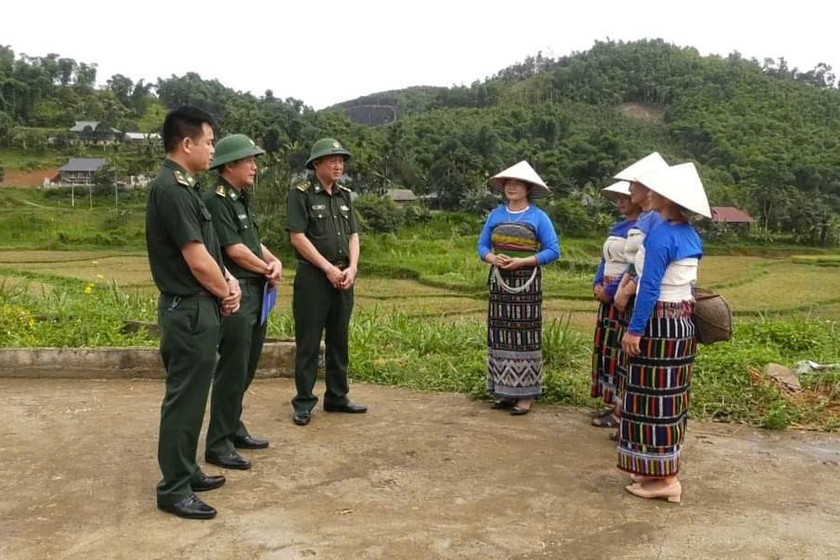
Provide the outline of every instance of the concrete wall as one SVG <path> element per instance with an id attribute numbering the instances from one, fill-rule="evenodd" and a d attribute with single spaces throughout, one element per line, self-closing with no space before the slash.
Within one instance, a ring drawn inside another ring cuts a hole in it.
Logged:
<path id="1" fill-rule="evenodd" d="M 0 377 L 102 378 L 164 378 L 164 371 L 158 348 L 131 347 L 127 348 L 34 348 L 0 349 Z M 294 377 L 294 367 L 295 345 L 293 341 L 267 341 L 264 347 L 256 377 Z M 321 350 L 321 363 L 323 363 L 323 344 Z"/>

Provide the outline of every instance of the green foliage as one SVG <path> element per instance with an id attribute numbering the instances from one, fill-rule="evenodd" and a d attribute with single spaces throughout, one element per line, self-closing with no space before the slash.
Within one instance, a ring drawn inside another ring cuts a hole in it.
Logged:
<path id="1" fill-rule="evenodd" d="M 432 218 L 431 212 L 423 206 L 414 204 L 402 207 L 386 197 L 366 195 L 357 199 L 354 206 L 360 218 L 364 231 L 376 233 L 395 233 L 407 226 L 427 224 Z"/>
<path id="2" fill-rule="evenodd" d="M 749 323 L 738 323 L 732 341 L 701 347 L 696 361 L 692 392 L 692 416 L 730 421 L 739 420 L 774 429 L 784 428 L 793 423 L 820 423 L 819 410 L 787 401 L 774 386 L 758 383 L 750 375 L 750 368 L 761 371 L 768 363 L 791 364 L 801 360 L 812 360 L 822 363 L 834 363 L 840 360 L 840 344 L 837 337 L 837 323 L 815 320 L 762 320 Z"/>
<path id="3" fill-rule="evenodd" d="M 351 365 L 353 378 L 426 390 L 463 392 L 481 398 L 486 397 L 486 328 L 483 323 L 429 321 L 409 316 L 400 310 L 376 308 L 357 312 L 351 324 Z M 580 335 L 571 329 L 568 322 L 557 321 L 549 324 L 543 335 L 544 355 L 546 363 L 545 395 L 541 401 L 556 404 L 585 404 L 588 381 L 581 381 L 575 370 L 588 361 L 588 349 Z"/>
<path id="4" fill-rule="evenodd" d="M 121 200 L 119 209 L 115 209 L 113 190 L 91 196 L 87 188 L 75 190 L 75 207 L 71 206 L 71 190 L 41 190 L 4 188 L 4 198 L 0 203 L 0 246 L 19 248 L 81 249 L 87 247 L 130 247 L 138 249 L 145 249 L 145 190 L 139 190 L 120 194 Z"/>
<path id="5" fill-rule="evenodd" d="M 133 333 L 125 332 L 123 320 L 133 315 L 141 315 L 147 320 L 156 308 L 153 297 L 131 296 L 124 293 L 115 285 L 97 284 L 81 282 L 65 282 L 64 286 L 33 293 L 26 282 L 10 282 L 6 279 L 0 285 L 0 347 L 86 347 L 119 346 L 153 346 L 158 343 L 143 330 Z"/>
<path id="6" fill-rule="evenodd" d="M 379 233 L 393 233 L 399 230 L 406 223 L 404 211 L 394 202 L 388 198 L 375 196 L 362 196 L 357 199 L 354 206 L 361 220 L 364 230 Z"/>
<path id="7" fill-rule="evenodd" d="M 115 73 L 105 89 L 94 89 L 96 66 L 55 55 L 17 58 L 11 49 L 3 46 L 0 57 L 10 62 L 0 67 L 0 146 L 16 146 L 43 167 L 41 155 L 55 141 L 78 153 L 88 150 L 73 146 L 67 129 L 76 119 L 95 119 L 107 126 L 158 131 L 165 111 L 187 102 L 209 110 L 218 118 L 222 133 L 245 132 L 282 163 L 286 180 L 302 170 L 311 142 L 323 136 L 339 137 L 353 154 L 347 169 L 347 182 L 357 193 L 381 193 L 396 184 L 423 194 L 434 194 L 439 208 L 482 213 L 493 205 L 486 188 L 487 177 L 523 158 L 531 162 L 555 192 L 554 214 L 564 231 L 582 235 L 599 231 L 607 214 L 590 195 L 609 183 L 616 170 L 656 149 L 672 162 L 697 161 L 712 204 L 740 206 L 759 220 L 754 236 L 768 244 L 784 236 L 798 243 L 823 246 L 840 244 L 840 146 L 835 132 L 840 124 L 840 97 L 831 68 L 822 64 L 806 73 L 789 69 L 784 62 L 745 60 L 736 52 L 725 58 L 700 56 L 694 48 L 679 48 L 658 39 L 629 42 L 596 42 L 590 50 L 554 59 L 538 54 L 467 87 L 416 88 L 373 94 L 316 113 L 294 98 L 280 99 L 270 90 L 261 97 L 235 91 L 215 79 L 205 79 L 193 72 L 158 80 L 153 86 Z M 127 160 L 118 163 L 119 176 L 153 172 L 161 154 L 128 155 L 119 147 L 110 155 Z M 387 124 L 378 127 L 360 126 L 347 117 L 366 119 L 385 114 Z M 391 231 L 395 225 L 384 216 L 376 230 Z M 728 230 L 714 230 L 712 237 L 726 241 Z M 4 160 L 7 171 L 19 164 Z M 280 242 L 280 231 L 269 234 Z"/>

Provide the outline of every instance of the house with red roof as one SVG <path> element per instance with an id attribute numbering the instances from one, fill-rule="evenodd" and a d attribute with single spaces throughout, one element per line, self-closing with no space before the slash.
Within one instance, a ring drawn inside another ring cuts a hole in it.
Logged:
<path id="1" fill-rule="evenodd" d="M 751 225 L 757 221 L 754 218 L 740 209 L 733 207 L 711 207 L 712 221 L 722 225 L 740 234 L 746 235 L 749 233 Z"/>

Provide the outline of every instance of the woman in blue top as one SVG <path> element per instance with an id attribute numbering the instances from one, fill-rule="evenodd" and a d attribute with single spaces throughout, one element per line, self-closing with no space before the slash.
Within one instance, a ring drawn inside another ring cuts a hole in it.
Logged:
<path id="1" fill-rule="evenodd" d="M 693 164 L 685 163 L 642 176 L 639 181 L 649 188 L 652 208 L 660 214 L 662 221 L 651 229 L 645 241 L 645 257 L 638 275 L 638 290 L 630 322 L 622 342 L 622 349 L 627 358 L 618 446 L 618 468 L 630 474 L 634 482 L 625 488 L 631 493 L 644 498 L 664 498 L 672 502 L 680 502 L 682 489 L 678 478 L 681 451 L 685 432 L 693 364 L 697 346 L 693 316 L 693 287 L 696 281 L 699 261 L 703 254 L 702 242 L 697 232 L 687 221 L 686 213 L 693 212 L 709 218 L 711 213 L 701 181 Z"/>
<path id="2" fill-rule="evenodd" d="M 478 253 L 481 259 L 491 265 L 489 283 L 487 385 L 489 391 L 497 398 L 493 408 L 506 409 L 515 415 L 528 414 L 533 402 L 542 392 L 542 355 L 541 351 L 542 317 L 541 267 L 558 259 L 560 255 L 559 241 L 552 222 L 546 213 L 530 203 L 533 199 L 547 197 L 551 191 L 527 162 L 523 161 L 493 176 L 489 181 L 491 189 L 505 196 L 508 201 L 491 212 L 486 221 L 478 242 Z"/>
<path id="3" fill-rule="evenodd" d="M 630 265 L 625 252 L 627 233 L 634 226 L 640 211 L 639 205 L 632 202 L 627 181 L 620 181 L 602 189 L 602 194 L 614 202 L 619 212 L 627 218 L 615 224 L 611 229 L 602 249 L 602 257 L 593 284 L 593 293 L 600 303 L 596 322 L 592 360 L 592 370 L 591 397 L 601 397 L 606 407 L 595 412 L 592 424 L 598 427 L 617 427 L 617 419 L 614 415 L 616 381 L 622 337 L 627 320 L 612 302 L 620 281 Z"/>

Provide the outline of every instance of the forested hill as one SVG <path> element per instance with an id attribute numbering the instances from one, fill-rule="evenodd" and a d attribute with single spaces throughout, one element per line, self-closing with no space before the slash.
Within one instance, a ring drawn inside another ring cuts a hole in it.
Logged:
<path id="1" fill-rule="evenodd" d="M 840 200 L 840 95 L 829 66 L 804 72 L 788 68 L 783 60 L 747 61 L 735 53 L 726 58 L 701 56 L 692 48 L 679 48 L 657 40 L 626 43 L 597 43 L 591 50 L 554 60 L 536 56 L 471 86 L 426 92 L 426 99 L 411 98 L 411 107 L 426 105 L 420 113 L 403 110 L 401 92 L 389 92 L 384 98 L 396 100 L 396 114 L 409 113 L 390 133 L 410 155 L 409 161 L 425 162 L 416 168 L 429 169 L 439 185 L 443 182 L 466 185 L 475 178 L 524 156 L 535 162 L 544 177 L 563 192 L 579 192 L 588 183 L 603 187 L 619 166 L 656 148 L 670 161 L 694 160 L 699 163 L 714 205 L 745 207 L 772 230 L 794 231 L 801 240 L 824 243 L 834 233 Z M 381 105 L 384 99 L 373 96 L 342 104 L 346 108 L 372 102 Z"/>
<path id="2" fill-rule="evenodd" d="M 587 51 L 553 59 L 537 55 L 470 86 L 447 88 L 419 87 L 370 95 L 317 113 L 297 99 L 282 99 L 270 91 L 261 96 L 238 92 L 192 73 L 158 80 L 155 84 L 134 83 L 123 75 L 113 76 L 104 90 L 90 87 L 96 66 L 57 58 L 16 59 L 0 46 L 0 145 L 21 145 L 21 137 L 35 145 L 38 127 L 69 127 L 78 119 L 99 120 L 123 130 L 158 127 L 163 111 L 186 101 L 206 108 L 218 115 L 224 132 L 245 132 L 277 156 L 269 160 L 289 173 L 301 168 L 311 141 L 322 135 L 337 136 L 353 151 L 349 182 L 358 192 L 377 191 L 396 185 L 435 195 L 445 208 L 475 210 L 486 208 L 486 177 L 521 159 L 528 159 L 556 191 L 549 208 L 566 232 L 603 226 L 600 216 L 609 210 L 597 193 L 620 167 L 656 149 L 670 162 L 694 161 L 698 164 L 713 206 L 737 206 L 753 214 L 770 233 L 785 232 L 801 242 L 835 245 L 840 239 L 840 95 L 830 68 L 823 65 L 808 71 L 788 68 L 783 60 L 746 60 L 734 53 L 727 57 L 701 57 L 694 49 L 677 47 L 656 39 L 628 43 L 600 42 Z M 372 127 L 352 121 L 356 119 L 387 123 Z"/>

